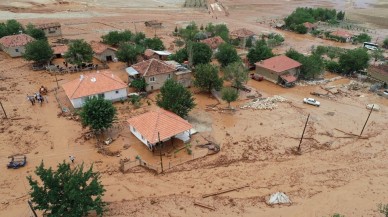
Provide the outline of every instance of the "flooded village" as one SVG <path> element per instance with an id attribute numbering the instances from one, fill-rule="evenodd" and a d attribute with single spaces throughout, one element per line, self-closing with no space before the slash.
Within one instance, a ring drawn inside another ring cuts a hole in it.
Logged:
<path id="1" fill-rule="evenodd" d="M 388 216 L 387 159 L 388 123 L 388 23 L 388 2 L 381 0 L 314 1 L 275 0 L 198 0 L 122 1 L 25 0 L 11 1 L 0 1 L 0 160 L 3 164 L 0 170 L 0 216 L 307 216 Z"/>

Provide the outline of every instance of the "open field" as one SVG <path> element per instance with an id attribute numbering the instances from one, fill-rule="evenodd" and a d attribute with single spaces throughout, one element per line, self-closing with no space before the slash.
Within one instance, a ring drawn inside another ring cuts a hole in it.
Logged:
<path id="1" fill-rule="evenodd" d="M 247 85 L 254 88 L 265 97 L 277 95 L 285 97 L 289 102 L 278 103 L 278 109 L 271 110 L 240 109 L 249 100 L 241 100 L 231 104 L 238 109 L 233 113 L 214 111 L 206 111 L 207 105 L 216 104 L 217 100 L 192 88 L 198 105 L 190 114 L 189 120 L 201 131 L 200 136 L 212 139 L 223 147 L 220 153 L 180 165 L 161 175 L 156 175 L 142 168 L 123 174 L 119 171 L 119 160 L 127 156 L 133 160 L 137 154 L 155 165 L 159 161 L 131 134 L 125 122 L 129 117 L 155 108 L 155 92 L 149 96 L 150 105 L 144 102 L 141 108 L 135 109 L 128 103 L 116 103 L 119 113 L 119 122 L 107 134 L 116 139 L 108 148 L 112 153 L 119 152 L 120 157 L 98 154 L 94 139 L 84 141 L 81 136 L 88 131 L 77 121 L 57 116 L 59 110 L 53 90 L 56 86 L 55 77 L 43 71 L 31 71 L 27 62 L 19 58 L 12 59 L 0 51 L 0 99 L 10 119 L 4 119 L 0 110 L 0 179 L 0 216 L 14 217 L 27 216 L 29 212 L 27 203 L 29 187 L 25 177 L 33 174 L 34 169 L 43 159 L 46 166 L 55 166 L 73 154 L 76 158 L 75 163 L 91 165 L 102 174 L 102 181 L 107 190 L 104 197 L 109 204 L 106 216 L 269 216 L 320 217 L 340 213 L 346 216 L 381 216 L 376 212 L 378 203 L 388 203 L 388 152 L 386 144 L 388 140 L 388 100 L 368 92 L 367 88 L 336 95 L 333 99 L 317 98 L 323 105 L 318 108 L 303 104 L 302 99 L 309 96 L 311 91 L 322 91 L 320 86 L 302 86 L 286 89 L 266 81 L 260 82 L 250 80 Z M 231 30 L 245 26 L 257 33 L 264 31 L 276 31 L 287 37 L 284 45 L 275 49 L 275 53 L 282 53 L 291 47 L 308 54 L 312 46 L 327 45 L 354 48 L 354 45 L 342 44 L 270 28 L 269 23 L 284 16 L 298 6 L 315 6 L 332 7 L 349 10 L 349 17 L 378 33 L 372 35 L 375 39 L 387 33 L 387 26 L 377 17 L 388 18 L 384 1 L 373 1 L 374 5 L 366 5 L 359 1 L 333 1 L 233 0 L 221 1 L 229 8 L 230 16 L 217 12 L 217 19 L 203 9 L 179 8 L 182 1 L 166 0 L 129 1 L 125 0 L 99 1 L 95 0 L 71 1 L 66 5 L 53 0 L 0 1 L 0 19 L 16 18 L 25 24 L 29 22 L 37 23 L 57 21 L 62 24 L 63 37 L 71 39 L 99 40 L 100 36 L 110 31 L 126 29 L 143 31 L 149 36 L 157 34 L 171 51 L 175 50 L 171 33 L 176 26 L 183 26 L 193 20 L 200 24 L 211 22 L 227 24 Z M 382 109 L 378 112 L 373 112 L 363 134 L 369 139 L 348 138 L 335 128 L 359 135 L 369 111 L 364 106 L 370 103 L 378 103 Z M 294 203 L 290 206 L 268 207 L 265 202 L 269 195 L 278 191 L 284 191 Z M 26 95 L 37 91 L 42 84 L 49 88 L 48 103 L 33 106 L 25 99 Z M 7 156 L 18 153 L 27 154 L 28 163 L 26 167 L 16 170 L 6 170 Z M 248 184 L 247 188 L 213 197 L 203 198 L 201 195 Z M 126 81 L 125 63 L 110 63 L 110 70 Z M 302 155 L 296 155 L 293 151 L 298 144 L 308 114 L 310 119 L 302 145 Z M 153 19 L 162 20 L 164 28 L 155 30 L 144 27 L 144 21 Z M 59 85 L 78 77 L 80 73 L 58 75 Z M 340 87 L 350 82 L 349 78 L 343 78 L 325 85 Z M 196 201 L 214 206 L 217 210 L 213 211 L 192 205 Z M 176 161 L 176 157 L 164 157 L 165 162 Z M 177 158 L 190 158 L 183 151 Z M 366 15 L 374 17 L 366 23 Z M 221 103 L 218 107 L 223 108 L 228 105 Z M 376 13 L 369 12 L 376 9 Z"/>

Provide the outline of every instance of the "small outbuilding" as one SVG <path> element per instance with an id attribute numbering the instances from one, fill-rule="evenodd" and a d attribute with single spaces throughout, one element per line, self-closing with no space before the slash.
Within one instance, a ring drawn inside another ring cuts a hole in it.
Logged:
<path id="1" fill-rule="evenodd" d="M 81 75 L 80 78 L 74 80 L 66 83 L 62 85 L 63 88 L 66 94 L 74 108 L 81 108 L 84 104 L 87 99 L 91 97 L 101 97 L 112 102 L 117 101 L 123 100 L 127 98 L 127 85 L 119 77 L 115 75 L 111 72 L 106 70 L 106 71 L 88 74 L 89 75 Z"/>
<path id="2" fill-rule="evenodd" d="M 150 49 L 146 49 L 144 53 L 144 57 L 146 60 L 153 59 L 163 60 L 167 60 L 168 58 L 171 54 L 169 51 L 157 51 Z"/>
<path id="3" fill-rule="evenodd" d="M 256 69 L 256 74 L 263 76 L 267 80 L 280 85 L 288 87 L 293 86 L 298 77 L 300 72 L 300 68 L 302 64 L 284 55 L 280 55 L 282 56 L 277 56 L 255 63 Z"/>
<path id="4" fill-rule="evenodd" d="M 256 36 L 254 35 L 256 34 L 252 31 L 245 28 L 243 28 L 235 30 L 230 33 L 230 38 L 235 40 L 239 40 L 240 44 L 241 47 L 245 48 L 246 42 L 248 39 L 248 38 Z"/>
<path id="5" fill-rule="evenodd" d="M 329 34 L 332 36 L 333 36 L 341 38 L 346 42 L 351 42 L 353 37 L 353 34 L 341 29 L 334 31 Z"/>
<path id="6" fill-rule="evenodd" d="M 30 36 L 26 34 L 16 34 L 18 35 L 13 35 L 5 36 L 0 39 L 0 47 L 1 49 L 12 57 L 20 57 L 25 51 L 25 46 L 29 43 L 35 40 L 35 39 Z"/>
<path id="7" fill-rule="evenodd" d="M 146 21 L 145 24 L 146 27 L 159 28 L 163 27 L 162 26 L 162 22 L 155 20 L 149 20 L 151 21 Z"/>
<path id="8" fill-rule="evenodd" d="M 107 45 L 99 42 L 93 41 L 91 41 L 90 44 L 93 50 L 93 57 L 97 59 L 102 62 L 106 62 L 113 61 L 116 59 L 116 53 L 117 49 L 110 47 Z"/>
<path id="9" fill-rule="evenodd" d="M 53 22 L 55 23 L 48 23 L 40 24 L 36 25 L 36 28 L 39 29 L 43 30 L 47 38 L 48 37 L 55 37 L 62 36 L 61 28 L 61 24 L 57 22 Z"/>
<path id="10" fill-rule="evenodd" d="M 176 71 L 173 78 L 175 80 L 179 83 L 183 85 L 185 87 L 191 87 L 192 83 L 192 75 L 191 70 L 188 69 L 187 66 L 186 66 L 175 61 L 165 61 L 165 63 L 166 63 L 174 67 L 175 67 Z"/>
<path id="11" fill-rule="evenodd" d="M 158 110 L 145 113 L 131 118 L 127 120 L 131 133 L 137 137 L 149 150 L 154 150 L 156 145 L 160 142 L 164 142 L 169 140 L 173 138 L 177 138 L 185 142 L 189 142 L 191 135 L 190 130 L 192 129 L 192 125 L 187 121 L 175 114 L 169 111 L 162 109 L 158 109 Z"/>
<path id="12" fill-rule="evenodd" d="M 220 36 L 216 36 L 214 37 L 213 37 L 201 40 L 200 42 L 208 45 L 213 51 L 213 52 L 217 52 L 218 48 L 221 44 L 225 43 L 225 42 Z"/>
<path id="13" fill-rule="evenodd" d="M 57 45 L 52 47 L 53 53 L 55 58 L 62 58 L 64 54 L 68 51 L 68 46 L 66 45 Z"/>

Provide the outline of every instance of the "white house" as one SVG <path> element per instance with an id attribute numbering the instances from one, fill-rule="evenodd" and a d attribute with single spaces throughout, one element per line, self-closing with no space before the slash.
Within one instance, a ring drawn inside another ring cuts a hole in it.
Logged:
<path id="1" fill-rule="evenodd" d="M 190 139 L 190 130 L 192 129 L 192 125 L 177 115 L 171 112 L 162 109 L 158 109 L 158 110 L 145 113 L 134 117 L 127 120 L 130 130 L 142 143 L 146 145 L 148 149 L 153 150 L 155 146 L 159 141 L 164 142 L 169 140 L 173 138 L 177 138 L 187 143 Z"/>
<path id="2" fill-rule="evenodd" d="M 81 75 L 78 79 L 68 82 L 62 85 L 63 89 L 70 100 L 74 108 L 78 108 L 82 107 L 85 102 L 88 98 L 97 96 L 102 97 L 107 100 L 116 101 L 123 100 L 127 98 L 127 85 L 118 77 L 109 71 L 107 70 L 101 72 L 93 73 L 85 75 Z"/>

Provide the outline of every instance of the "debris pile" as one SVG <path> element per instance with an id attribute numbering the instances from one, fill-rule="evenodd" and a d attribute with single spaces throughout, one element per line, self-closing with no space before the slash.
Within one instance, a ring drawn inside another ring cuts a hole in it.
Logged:
<path id="1" fill-rule="evenodd" d="M 334 81 L 344 78 L 340 76 L 336 76 L 338 77 L 332 77 L 334 78 L 320 80 L 306 81 L 297 82 L 296 85 L 301 86 L 312 86 L 324 84 Z"/>
<path id="2" fill-rule="evenodd" d="M 275 95 L 276 96 L 265 98 L 259 98 L 255 99 L 251 102 L 247 104 L 240 107 L 242 109 L 250 108 L 254 109 L 263 110 L 272 110 L 277 108 L 277 102 L 286 102 L 287 100 L 287 99 L 281 96 Z"/>
<path id="3" fill-rule="evenodd" d="M 347 85 L 345 86 L 350 90 L 358 90 L 369 87 L 369 85 L 364 83 L 361 83 L 356 81 L 352 81 Z"/>

